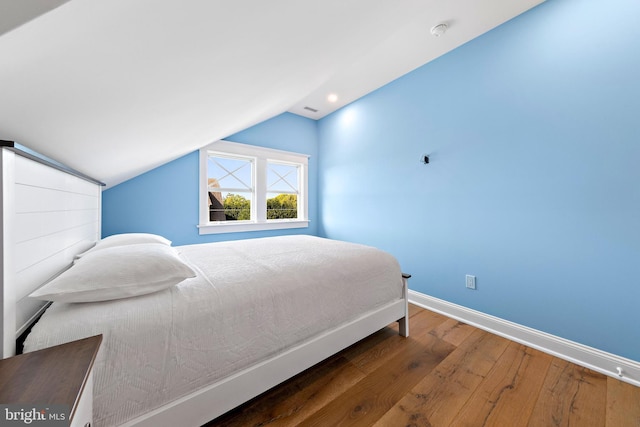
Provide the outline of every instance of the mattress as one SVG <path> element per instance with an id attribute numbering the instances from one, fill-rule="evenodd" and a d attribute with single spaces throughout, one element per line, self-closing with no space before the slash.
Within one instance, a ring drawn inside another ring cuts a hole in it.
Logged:
<path id="1" fill-rule="evenodd" d="M 101 427 L 118 425 L 275 355 L 280 352 L 402 297 L 401 271 L 396 259 L 387 253 L 372 247 L 309 236 L 282 236 L 269 238 L 191 245 L 177 247 L 181 256 L 198 275 L 162 292 L 125 299 L 94 303 L 53 303 L 34 327 L 25 342 L 25 351 L 31 351 L 101 333 L 105 337 L 94 366 L 94 426 Z"/>

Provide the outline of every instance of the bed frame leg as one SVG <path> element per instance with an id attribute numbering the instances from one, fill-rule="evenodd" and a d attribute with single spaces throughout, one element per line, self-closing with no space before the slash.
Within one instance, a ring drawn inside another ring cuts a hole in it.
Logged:
<path id="1" fill-rule="evenodd" d="M 399 334 L 404 337 L 408 337 L 409 335 L 408 327 L 409 327 L 408 319 L 409 318 L 405 317 L 399 320 L 398 319 L 399 327 Z"/>
<path id="2" fill-rule="evenodd" d="M 403 289 L 403 297 L 405 305 L 405 316 L 398 320 L 399 326 L 399 334 L 404 337 L 409 337 L 409 322 L 408 299 L 408 280 L 411 276 L 410 274 L 402 273 Z"/>

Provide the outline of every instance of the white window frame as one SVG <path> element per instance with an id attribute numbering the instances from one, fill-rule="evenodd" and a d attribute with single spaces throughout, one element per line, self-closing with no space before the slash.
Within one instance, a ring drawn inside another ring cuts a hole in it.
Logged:
<path id="1" fill-rule="evenodd" d="M 200 235 L 208 234 L 301 228 L 309 227 L 308 210 L 308 155 L 227 141 L 220 140 L 200 149 L 199 220 L 198 230 Z M 247 221 L 209 221 L 209 206 L 207 178 L 208 158 L 210 154 L 217 154 L 229 156 L 235 156 L 253 159 L 253 169 L 254 200 L 252 204 L 252 219 Z M 285 163 L 299 165 L 298 219 L 275 219 L 267 220 L 267 162 Z"/>

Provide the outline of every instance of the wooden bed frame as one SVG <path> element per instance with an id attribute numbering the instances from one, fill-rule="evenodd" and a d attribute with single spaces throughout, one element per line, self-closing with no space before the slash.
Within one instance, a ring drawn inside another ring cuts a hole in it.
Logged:
<path id="1" fill-rule="evenodd" d="M 75 255 L 88 249 L 100 238 L 101 198 L 101 183 L 15 143 L 8 141 L 0 141 L 0 260 L 2 271 L 0 278 L 2 323 L 0 334 L 2 341 L 2 358 L 15 355 L 16 337 L 26 330 L 46 307 L 48 303 L 27 298 L 30 293 L 66 269 L 71 265 Z"/>
<path id="2" fill-rule="evenodd" d="M 15 355 L 17 337 L 24 332 L 47 307 L 47 303 L 30 300 L 27 295 L 69 267 L 75 255 L 88 249 L 100 238 L 101 218 L 101 188 L 104 184 L 17 144 L 7 141 L 0 141 L 0 256 L 2 271 L 0 278 L 0 294 L 2 358 Z M 124 426 L 152 426 L 201 425 L 217 417 L 397 320 L 401 336 L 408 336 L 408 275 L 403 275 L 403 297 L 341 326 L 326 332 L 273 357 L 125 423 Z"/>

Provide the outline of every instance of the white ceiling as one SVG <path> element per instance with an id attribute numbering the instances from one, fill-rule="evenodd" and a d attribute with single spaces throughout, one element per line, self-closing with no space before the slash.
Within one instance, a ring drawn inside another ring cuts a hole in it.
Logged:
<path id="1" fill-rule="evenodd" d="M 0 35 L 12 30 L 57 7 L 70 0 L 0 0 Z"/>
<path id="2" fill-rule="evenodd" d="M 51 0 L 0 0 L 0 139 L 13 140 L 108 184 L 113 185 L 286 111 L 318 119 L 539 4 L 543 0 L 330 0 L 316 1 L 290 0 Z M 443 22 L 449 25 L 447 33 L 437 39 L 429 34 L 430 27 Z M 328 93 L 338 94 L 338 101 L 332 104 L 327 101 Z M 319 110 L 315 113 L 305 110 L 305 106 Z"/>

